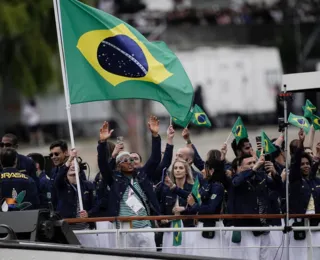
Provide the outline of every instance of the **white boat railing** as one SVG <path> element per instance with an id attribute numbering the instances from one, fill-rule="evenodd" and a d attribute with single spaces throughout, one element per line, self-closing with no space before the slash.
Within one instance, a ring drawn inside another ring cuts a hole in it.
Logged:
<path id="1" fill-rule="evenodd" d="M 197 249 L 226 250 L 244 248 L 277 248 L 281 251 L 288 249 L 285 242 L 285 239 L 289 239 L 287 234 L 294 231 L 306 231 L 306 244 L 303 246 L 297 246 L 295 245 L 289 246 L 289 249 L 298 248 L 308 248 L 308 253 L 307 260 L 313 260 L 313 250 L 316 248 L 320 248 L 320 241 L 313 241 L 317 243 L 314 244 L 312 240 L 312 232 L 316 231 L 320 231 L 320 226 L 310 226 L 310 219 L 320 218 L 320 214 L 308 215 L 300 214 L 290 215 L 291 220 L 293 218 L 305 219 L 304 226 L 284 226 L 252 227 L 240 227 L 236 226 L 220 227 L 200 227 L 164 228 L 136 229 L 132 228 L 132 221 L 137 220 L 158 220 L 167 219 L 171 220 L 176 219 L 215 219 L 218 221 L 222 219 L 258 219 L 262 218 L 271 219 L 284 219 L 286 215 L 278 214 L 276 215 L 220 215 L 174 216 L 159 216 L 137 217 L 125 217 L 103 218 L 73 219 L 66 219 L 65 221 L 69 223 L 86 222 L 98 222 L 105 221 L 114 222 L 114 228 L 110 229 L 94 230 L 75 230 L 74 234 L 97 234 L 95 235 L 104 234 L 115 234 L 116 248 L 120 248 L 133 249 L 129 247 L 120 247 L 121 234 L 134 233 L 161 232 L 192 232 L 213 231 L 220 232 L 220 247 L 212 247 L 208 248 L 204 247 L 197 247 Z M 232 246 L 224 247 L 224 235 L 229 231 L 280 231 L 284 232 L 282 235 L 282 241 L 280 245 L 260 246 Z M 186 247 L 179 247 L 182 249 L 189 249 Z M 121 223 L 120 225 L 116 225 L 117 222 Z M 124 223 L 128 224 L 124 227 Z M 283 231 L 288 230 L 288 233 Z"/>

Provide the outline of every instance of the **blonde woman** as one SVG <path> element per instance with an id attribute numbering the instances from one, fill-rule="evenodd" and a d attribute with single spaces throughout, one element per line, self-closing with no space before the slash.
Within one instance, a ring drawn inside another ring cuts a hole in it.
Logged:
<path id="1" fill-rule="evenodd" d="M 174 162 L 171 170 L 165 180 L 165 185 L 163 185 L 160 194 L 161 215 L 180 215 L 180 211 L 187 206 L 187 200 L 179 196 L 172 191 L 176 187 L 183 190 L 190 194 L 194 183 L 190 166 L 187 162 L 179 159 Z M 187 254 L 187 250 L 185 248 L 192 247 L 192 232 L 165 232 L 163 238 L 163 247 L 162 252 L 170 253 L 183 254 Z M 194 227 L 194 220 L 184 220 L 180 222 L 180 225 L 174 221 L 163 220 L 161 222 L 162 226 L 167 227 L 176 227 L 176 225 L 183 227 Z"/>
<path id="2" fill-rule="evenodd" d="M 198 188 L 198 192 L 201 198 L 201 201 L 196 199 L 194 194 L 188 194 L 178 187 L 173 187 L 173 192 L 187 199 L 187 205 L 183 207 L 177 207 L 172 210 L 182 214 L 191 215 L 203 215 L 220 214 L 224 195 L 224 190 L 225 174 L 223 161 L 216 158 L 212 158 L 205 162 L 205 181 L 202 182 L 202 186 Z M 221 240 L 222 238 L 220 232 L 208 231 L 202 232 L 193 232 L 193 241 L 192 245 L 193 251 L 188 254 L 206 256 L 223 257 L 223 248 L 221 248 Z M 198 227 L 218 227 L 223 226 L 222 222 L 216 219 L 199 219 Z"/>

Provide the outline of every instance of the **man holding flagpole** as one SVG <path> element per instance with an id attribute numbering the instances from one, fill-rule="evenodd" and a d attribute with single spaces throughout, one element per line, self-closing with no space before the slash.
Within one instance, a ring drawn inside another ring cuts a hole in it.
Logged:
<path id="1" fill-rule="evenodd" d="M 66 107 L 71 143 L 71 148 L 75 148 L 74 138 L 71 115 L 71 104 L 108 100 L 131 99 L 146 99 L 158 101 L 163 104 L 171 115 L 180 120 L 185 120 L 191 109 L 194 89 L 181 63 L 173 52 L 163 42 L 151 43 L 134 28 L 123 21 L 111 15 L 75 0 L 53 0 L 62 74 L 66 103 Z M 78 194 L 80 209 L 83 210 L 81 192 L 78 188 Z M 78 165 L 75 160 L 77 186 L 79 186 Z"/>

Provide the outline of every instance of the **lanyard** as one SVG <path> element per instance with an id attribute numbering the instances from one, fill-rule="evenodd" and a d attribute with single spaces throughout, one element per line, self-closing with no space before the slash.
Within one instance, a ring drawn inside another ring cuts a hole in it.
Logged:
<path id="1" fill-rule="evenodd" d="M 130 186 L 129 184 L 129 188 L 128 197 L 129 199 L 134 193 L 134 192 Z M 130 182 L 133 187 L 134 185 L 133 177 Z"/>

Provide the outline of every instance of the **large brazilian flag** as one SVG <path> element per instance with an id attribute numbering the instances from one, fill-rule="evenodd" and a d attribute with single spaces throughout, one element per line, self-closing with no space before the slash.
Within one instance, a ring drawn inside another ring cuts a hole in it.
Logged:
<path id="1" fill-rule="evenodd" d="M 193 97 L 193 87 L 179 60 L 171 50 L 162 42 L 150 42 L 134 28 L 122 21 L 100 10 L 91 7 L 76 0 L 58 0 L 60 18 L 67 77 L 71 104 L 105 100 L 129 99 L 133 98 L 154 100 L 163 104 L 171 115 L 180 120 L 184 120 L 191 108 Z"/>

